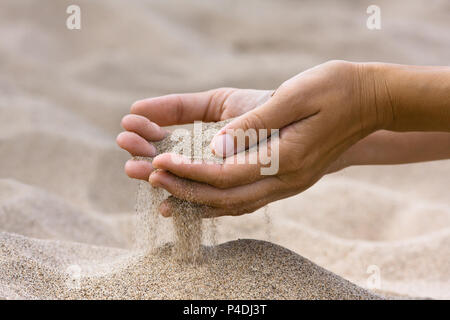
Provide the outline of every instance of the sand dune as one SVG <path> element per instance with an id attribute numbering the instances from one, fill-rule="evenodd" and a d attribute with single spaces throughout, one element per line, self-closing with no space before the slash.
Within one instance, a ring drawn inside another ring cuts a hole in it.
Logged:
<path id="1" fill-rule="evenodd" d="M 294 298 L 369 299 L 387 296 L 450 298 L 450 200 L 448 193 L 450 161 L 442 161 L 398 166 L 350 168 L 324 178 L 309 190 L 297 196 L 269 205 L 268 209 L 246 216 L 217 219 L 218 252 L 224 254 L 203 282 L 199 281 L 200 273 L 191 268 L 178 281 L 170 271 L 163 275 L 172 280 L 157 288 L 154 264 L 164 269 L 169 262 L 162 257 L 133 252 L 134 210 L 137 182 L 126 178 L 122 166 L 129 157 L 114 144 L 115 137 L 120 131 L 120 118 L 127 113 L 132 102 L 141 98 L 169 93 L 203 90 L 224 86 L 268 89 L 277 87 L 282 81 L 307 68 L 330 59 L 371 60 L 410 64 L 447 65 L 450 46 L 449 1 L 378 1 L 382 11 L 382 30 L 370 32 L 365 26 L 367 2 L 341 1 L 213 1 L 83 1 L 78 1 L 82 11 L 82 31 L 70 31 L 65 28 L 66 8 L 71 1 L 2 0 L 0 7 L 0 268 L 0 298 L 221 298 L 234 297 L 257 298 Z M 381 282 L 378 290 L 366 290 L 371 266 L 379 268 Z M 221 268 L 230 274 L 228 281 L 218 282 L 213 273 Z M 234 278 L 229 262 L 243 268 L 242 278 Z M 233 287 L 245 282 L 255 284 L 238 294 Z M 265 273 L 275 268 L 284 271 L 279 277 L 267 278 Z M 72 288 L 73 280 L 81 279 L 81 289 Z M 189 291 L 184 285 L 198 283 Z M 112 280 L 122 283 L 119 287 L 111 285 Z M 241 238 L 271 241 L 235 240 Z"/>

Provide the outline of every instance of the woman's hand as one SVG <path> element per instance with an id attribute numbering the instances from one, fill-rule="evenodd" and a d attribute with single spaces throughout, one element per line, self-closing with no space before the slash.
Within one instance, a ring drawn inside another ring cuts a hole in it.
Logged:
<path id="1" fill-rule="evenodd" d="M 118 135 L 117 140 L 118 145 L 134 156 L 154 157 L 158 152 L 151 142 L 162 140 L 168 133 L 162 126 L 186 124 L 199 120 L 206 122 L 215 122 L 239 116 L 257 107 L 267 101 L 273 92 L 272 90 L 255 90 L 228 88 L 221 88 L 198 93 L 174 94 L 137 101 L 131 107 L 130 114 L 125 116 L 122 120 L 122 127 L 126 130 Z M 137 179 L 147 180 L 155 168 L 147 161 L 141 161 L 129 160 L 125 166 L 125 171 L 129 177 Z"/>
<path id="2" fill-rule="evenodd" d="M 161 169 L 151 174 L 149 180 L 152 185 L 164 188 L 177 197 L 209 206 L 208 216 L 235 215 L 251 212 L 270 202 L 287 197 L 305 190 L 324 175 L 335 160 L 354 143 L 380 127 L 380 114 L 373 102 L 373 84 L 364 78 L 364 71 L 360 64 L 337 61 L 332 61 L 306 71 L 283 83 L 271 97 L 272 91 L 221 89 L 196 94 L 172 95 L 140 101 L 132 105 L 131 114 L 125 117 L 121 123 L 128 132 L 118 135 L 117 143 L 134 155 L 153 156 L 158 152 L 147 142 L 161 139 L 165 136 L 161 126 L 193 122 L 194 120 L 215 121 L 241 116 L 225 128 L 230 129 L 280 129 L 279 142 L 279 169 L 277 174 L 272 176 L 260 175 L 260 164 L 178 164 L 168 153 L 156 156 L 151 165 L 144 161 L 131 161 L 126 164 L 126 172 L 130 177 L 146 179 L 154 168 Z M 170 201 L 161 208 L 164 215 L 170 215 Z"/>
<path id="3" fill-rule="evenodd" d="M 268 176 L 260 174 L 260 164 L 200 164 L 181 164 L 168 154 L 162 154 L 155 157 L 152 164 L 141 161 L 128 161 L 125 172 L 131 177 L 149 180 L 153 186 L 163 187 L 176 197 L 205 205 L 205 216 L 236 215 L 251 212 L 270 202 L 296 194 L 311 186 L 325 174 L 354 163 L 373 163 L 370 158 L 365 160 L 361 153 L 371 155 L 372 146 L 376 146 L 380 139 L 364 138 L 377 130 L 385 128 L 390 129 L 400 125 L 399 131 L 411 124 L 403 118 L 396 122 L 396 116 L 405 112 L 401 99 L 395 94 L 402 90 L 392 91 L 387 79 L 396 83 L 395 74 L 386 75 L 377 64 L 361 64 L 338 61 L 332 61 L 308 70 L 283 83 L 270 98 L 272 91 L 221 89 L 195 94 L 173 95 L 140 101 L 132 106 L 132 115 L 124 117 L 123 126 L 128 132 L 119 135 L 118 144 L 134 155 L 153 156 L 156 152 L 147 141 L 158 140 L 164 136 L 164 131 L 159 126 L 193 122 L 194 120 L 217 121 L 240 116 L 224 128 L 213 140 L 212 147 L 221 146 L 231 139 L 226 137 L 227 129 L 280 129 L 279 142 L 279 169 L 276 175 Z M 163 215 L 170 216 L 172 208 L 170 198 L 160 206 Z M 233 148 L 225 148 L 228 157 L 235 157 Z M 393 151 L 389 153 L 393 159 L 402 158 Z M 439 119 L 436 123 L 442 126 L 446 120 Z M 417 121 L 417 111 L 412 122 Z M 437 116 L 443 111 L 438 109 Z"/>

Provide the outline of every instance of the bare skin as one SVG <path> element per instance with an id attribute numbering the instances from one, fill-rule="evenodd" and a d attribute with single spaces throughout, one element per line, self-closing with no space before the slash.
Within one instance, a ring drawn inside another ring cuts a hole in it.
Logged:
<path id="1" fill-rule="evenodd" d="M 341 61 L 331 61 L 301 73 L 285 82 L 275 91 L 222 88 L 199 93 L 177 94 L 141 100 L 133 104 L 130 114 L 123 118 L 122 125 L 126 131 L 117 136 L 118 145 L 133 155 L 144 156 L 155 156 L 157 152 L 150 142 L 161 140 L 167 133 L 163 126 L 190 123 L 196 120 L 211 122 L 238 117 L 224 128 L 212 141 L 213 150 L 224 138 L 226 129 L 280 129 L 280 146 L 279 150 L 280 166 L 278 173 L 272 176 L 260 175 L 260 164 L 179 164 L 168 154 L 157 155 L 151 164 L 144 161 L 128 161 L 125 166 L 126 173 L 132 178 L 147 180 L 155 187 L 163 187 L 176 197 L 206 205 L 207 216 L 238 215 L 252 212 L 268 203 L 300 193 L 315 183 L 324 175 L 352 165 L 392 164 L 434 160 L 450 158 L 450 67 L 415 67 L 375 63 L 353 63 Z M 172 208 L 169 200 L 160 206 L 161 215 L 170 216 Z M 233 157 L 235 150 L 229 150 L 224 156 Z"/>

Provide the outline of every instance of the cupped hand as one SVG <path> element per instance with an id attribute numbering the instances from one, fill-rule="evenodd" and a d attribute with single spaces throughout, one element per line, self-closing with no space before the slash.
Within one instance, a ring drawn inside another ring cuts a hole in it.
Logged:
<path id="1" fill-rule="evenodd" d="M 126 131 L 119 134 L 116 140 L 118 145 L 134 156 L 153 157 L 158 153 L 152 142 L 162 140 L 169 132 L 163 126 L 187 124 L 199 120 L 206 122 L 215 122 L 239 116 L 260 105 L 267 101 L 273 92 L 269 90 L 260 90 L 225 88 L 221 88 L 198 93 L 174 94 L 141 100 L 134 103 L 131 107 L 130 113 L 123 118 L 121 124 Z M 148 161 L 129 160 L 125 166 L 125 171 L 129 177 L 138 179 L 147 180 L 154 168 Z"/>
<path id="2" fill-rule="evenodd" d="M 145 161 L 128 161 L 125 170 L 130 177 L 147 180 L 154 186 L 164 188 L 176 197 L 204 205 L 204 216 L 238 215 L 252 212 L 270 202 L 294 195 L 308 188 L 328 172 L 341 168 L 346 150 L 358 141 L 389 122 L 391 116 L 384 106 L 390 101 L 383 101 L 384 87 L 378 87 L 378 82 L 366 74 L 363 65 L 339 61 L 332 61 L 310 69 L 286 81 L 275 91 L 243 90 L 226 88 L 191 94 L 171 95 L 139 101 L 132 106 L 131 113 L 123 119 L 122 124 L 127 131 L 118 135 L 117 143 L 133 155 L 144 156 L 155 156 L 157 152 L 150 142 L 164 138 L 165 130 L 160 126 L 188 123 L 198 120 L 209 122 L 238 117 L 219 132 L 211 143 L 213 149 L 229 140 L 226 130 L 279 129 L 278 148 L 279 168 L 275 175 L 261 175 L 262 164 L 235 164 L 227 160 L 224 164 L 194 163 L 181 163 L 169 154 L 161 154 L 155 157 L 152 164 Z M 161 205 L 160 210 L 164 216 L 170 216 L 172 208 L 170 199 Z M 235 148 L 225 148 L 229 152 L 223 156 L 236 157 Z"/>

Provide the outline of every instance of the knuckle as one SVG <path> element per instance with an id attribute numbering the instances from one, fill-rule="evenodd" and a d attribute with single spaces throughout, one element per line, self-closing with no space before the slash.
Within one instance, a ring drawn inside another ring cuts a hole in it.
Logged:
<path id="1" fill-rule="evenodd" d="M 337 59 L 334 59 L 330 60 L 324 63 L 327 65 L 334 66 L 340 66 L 346 64 L 344 63 L 348 63 L 346 61 Z"/>
<path id="2" fill-rule="evenodd" d="M 227 91 L 234 89 L 230 87 L 220 87 L 215 89 L 213 89 L 209 91 L 213 93 L 214 94 L 220 94 Z"/>
<path id="3" fill-rule="evenodd" d="M 280 93 L 284 91 L 290 91 L 293 86 L 294 86 L 293 82 L 293 78 L 292 78 L 285 81 L 278 87 L 276 91 L 277 93 L 280 92 Z"/>
<path id="4" fill-rule="evenodd" d="M 181 95 L 177 94 L 171 94 L 173 95 L 168 95 L 174 98 L 177 102 L 175 105 L 176 105 L 176 123 L 181 123 L 181 119 L 183 118 L 184 114 L 186 107 L 185 109 L 184 101 Z"/>
<path id="5" fill-rule="evenodd" d="M 250 129 L 259 129 L 266 128 L 266 125 L 264 119 L 256 112 L 252 112 L 242 119 L 242 122 L 241 126 L 244 131 Z"/>
<path id="6" fill-rule="evenodd" d="M 349 68 L 352 64 L 353 63 L 343 60 L 330 60 L 323 64 L 333 70 L 340 70 Z"/>

